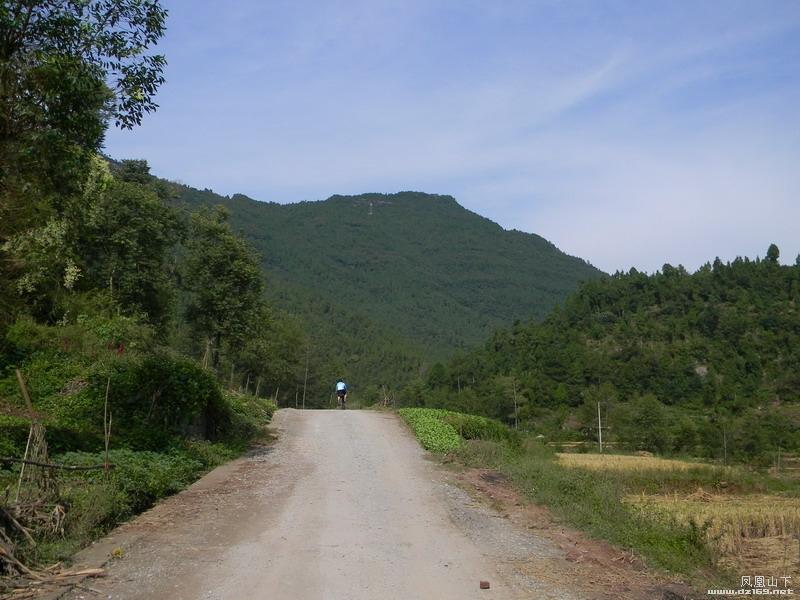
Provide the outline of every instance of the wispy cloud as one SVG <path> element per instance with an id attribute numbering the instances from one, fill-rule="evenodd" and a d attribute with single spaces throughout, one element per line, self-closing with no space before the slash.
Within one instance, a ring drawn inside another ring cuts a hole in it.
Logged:
<path id="1" fill-rule="evenodd" d="M 162 45 L 170 64 L 158 111 L 138 131 L 109 134 L 107 151 L 114 156 L 148 158 L 156 174 L 227 194 L 241 192 L 262 200 L 286 202 L 325 198 L 335 193 L 390 192 L 409 189 L 454 195 L 461 204 L 507 227 L 537 233 L 607 271 L 635 268 L 651 272 L 670 262 L 694 269 L 716 257 L 763 256 L 769 243 L 778 243 L 786 263 L 800 252 L 800 240 L 788 225 L 800 219 L 798 163 L 800 148 L 800 5 L 790 0 L 634 3 L 611 0 L 577 1 L 377 0 L 344 3 L 332 0 L 205 2 L 162 0 L 171 13 L 170 32 Z"/>

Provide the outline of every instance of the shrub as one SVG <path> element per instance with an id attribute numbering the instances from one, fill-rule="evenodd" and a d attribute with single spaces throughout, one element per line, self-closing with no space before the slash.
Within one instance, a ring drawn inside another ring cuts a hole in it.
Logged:
<path id="1" fill-rule="evenodd" d="M 411 408 L 404 408 L 397 411 L 410 427 L 425 449 L 435 453 L 447 453 L 459 447 L 463 442 L 457 431 L 449 424 L 442 420 L 449 412 L 439 409 Z"/>
<path id="2" fill-rule="evenodd" d="M 7 415 L 0 415 L 0 451 L 0 456 L 5 457 L 21 457 L 25 449 L 31 426 L 30 419 Z"/>
<path id="3" fill-rule="evenodd" d="M 271 400 L 249 395 L 238 395 L 227 392 L 222 395 L 227 409 L 225 418 L 219 421 L 215 439 L 222 441 L 228 446 L 242 451 L 262 435 L 263 429 L 271 420 L 274 413 L 277 409 L 277 405 Z"/>
<path id="4" fill-rule="evenodd" d="M 509 439 L 509 432 L 508 428 L 498 421 L 489 418 L 459 413 L 448 413 L 441 418 L 446 423 L 452 426 L 459 434 L 463 438 L 469 440 L 491 440 L 500 441 Z"/>
<path id="5" fill-rule="evenodd" d="M 179 453 L 168 455 L 147 451 L 111 450 L 108 454 L 108 461 L 116 467 L 108 470 L 83 471 L 79 476 L 93 484 L 111 483 L 121 494 L 124 516 L 132 515 L 147 509 L 159 499 L 182 490 L 203 472 L 203 466 L 201 462 Z M 57 461 L 61 464 L 84 466 L 103 464 L 106 458 L 105 453 L 77 453 L 71 452 L 59 456 Z"/>
<path id="6" fill-rule="evenodd" d="M 199 463 L 202 467 L 203 471 L 209 471 L 237 457 L 241 452 L 243 445 L 236 445 L 226 444 L 193 438 L 182 440 L 179 444 L 179 451 Z"/>
<path id="7" fill-rule="evenodd" d="M 404 408 L 397 411 L 411 427 L 423 446 L 430 451 L 440 453 L 450 452 L 461 446 L 464 440 L 490 440 L 511 442 L 512 447 L 521 444 L 521 438 L 501 423 L 493 419 L 441 409 L 417 408 Z"/>

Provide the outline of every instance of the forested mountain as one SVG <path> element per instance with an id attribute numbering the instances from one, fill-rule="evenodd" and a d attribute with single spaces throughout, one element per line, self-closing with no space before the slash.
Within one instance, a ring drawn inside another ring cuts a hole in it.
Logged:
<path id="1" fill-rule="evenodd" d="M 666 266 L 651 276 L 633 270 L 583 282 L 578 291 L 540 323 L 532 322 L 498 330 L 489 340 L 469 354 L 432 369 L 426 388 L 417 391 L 418 400 L 487 414 L 528 427 L 538 427 L 550 437 L 569 437 L 597 441 L 598 408 L 609 427 L 603 438 L 637 449 L 769 460 L 782 452 L 800 450 L 800 265 L 780 266 L 778 248 L 772 245 L 764 259 L 739 258 L 725 265 L 718 259 L 691 274 L 681 267 Z"/>
<path id="2" fill-rule="evenodd" d="M 579 281 L 597 278 L 602 273 L 582 260 L 565 254 L 538 235 L 503 230 L 500 226 L 461 207 L 452 197 L 413 192 L 332 197 L 324 201 L 291 204 L 261 203 L 240 195 L 228 198 L 182 186 L 175 186 L 179 199 L 194 207 L 204 204 L 221 204 L 229 208 L 232 228 L 242 231 L 260 255 L 267 278 L 267 293 L 274 305 L 300 316 L 322 349 L 323 358 L 355 382 L 397 384 L 417 376 L 421 367 L 433 360 L 445 360 L 456 350 L 466 350 L 485 340 L 497 327 L 509 327 L 516 319 L 539 320 L 577 288 Z"/>

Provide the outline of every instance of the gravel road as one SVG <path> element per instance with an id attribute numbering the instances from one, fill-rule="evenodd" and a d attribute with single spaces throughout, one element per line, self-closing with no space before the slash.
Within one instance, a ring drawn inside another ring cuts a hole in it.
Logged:
<path id="1" fill-rule="evenodd" d="M 441 466 L 429 460 L 396 414 L 368 411 L 312 411 L 280 410 L 272 422 L 279 442 L 214 471 L 196 484 L 128 524 L 77 557 L 87 566 L 104 564 L 107 574 L 61 596 L 66 599 L 88 598 L 198 600 L 280 599 L 319 600 L 434 599 L 443 600 L 547 598 L 571 599 L 608 598 L 601 594 L 587 594 L 586 583 L 571 577 L 558 545 L 519 527 L 462 491 Z M 109 558 L 116 548 L 122 550 L 122 558 Z M 530 568 L 519 569 L 520 560 Z"/>

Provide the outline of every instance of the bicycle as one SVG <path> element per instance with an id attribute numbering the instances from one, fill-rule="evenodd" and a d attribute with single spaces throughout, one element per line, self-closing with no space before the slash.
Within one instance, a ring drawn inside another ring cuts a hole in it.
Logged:
<path id="1" fill-rule="evenodd" d="M 342 391 L 337 392 L 338 401 L 338 405 L 340 409 L 345 410 L 346 408 L 346 393 L 344 390 L 340 390 Z"/>

